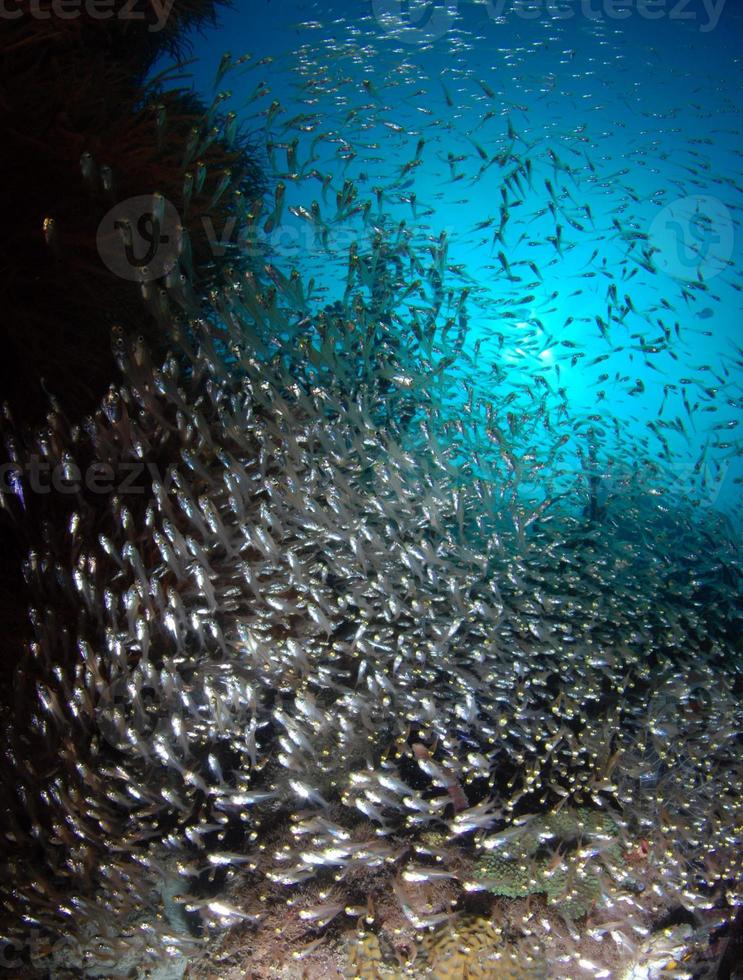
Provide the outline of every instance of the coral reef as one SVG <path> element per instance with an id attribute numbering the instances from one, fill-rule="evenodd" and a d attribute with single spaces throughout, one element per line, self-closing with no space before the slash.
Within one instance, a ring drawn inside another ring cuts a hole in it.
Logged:
<path id="1" fill-rule="evenodd" d="M 571 919 L 586 915 L 602 894 L 602 871 L 611 861 L 613 877 L 622 881 L 621 866 L 627 867 L 621 847 L 617 843 L 619 828 L 607 813 L 579 808 L 574 810 L 567 808 L 535 816 L 521 827 L 504 835 L 485 837 L 480 844 L 490 851 L 478 861 L 474 873 L 475 879 L 484 880 L 488 890 L 495 894 L 516 898 L 544 892 L 549 905 L 557 906 L 560 913 Z"/>
<path id="2" fill-rule="evenodd" d="M 740 861 L 736 797 L 739 775 L 736 681 L 723 639 L 729 623 L 697 621 L 698 641 L 683 596 L 676 598 L 652 564 L 613 574 L 611 591 L 580 586 L 582 559 L 563 545 L 576 519 L 568 512 L 522 541 L 482 509 L 478 486 L 455 486 L 439 451 L 407 453 L 399 440 L 417 438 L 415 425 L 397 436 L 366 421 L 384 390 L 363 384 L 355 402 L 344 401 L 343 354 L 321 387 L 310 360 L 256 360 L 249 333 L 232 334 L 240 374 L 214 354 L 211 327 L 193 318 L 189 371 L 181 373 L 175 356 L 156 369 L 137 342 L 121 338 L 128 383 L 107 398 L 90 427 L 69 426 L 60 411 L 50 421 L 53 439 L 24 446 L 22 431 L 11 433 L 19 458 L 35 450 L 72 480 L 96 461 L 115 487 L 134 470 L 143 492 L 32 494 L 23 465 L 11 512 L 21 526 L 39 529 L 26 565 L 35 638 L 13 678 L 13 712 L 4 723 L 5 839 L 13 842 L 1 886 L 10 929 L 32 920 L 45 930 L 65 930 L 76 914 L 125 920 L 143 892 L 157 895 L 163 874 L 159 841 L 176 856 L 183 892 L 204 923 L 246 916 L 260 928 L 261 909 L 224 909 L 208 892 L 239 871 L 259 897 L 267 885 L 291 890 L 314 879 L 359 882 L 374 869 L 398 867 L 406 880 L 471 879 L 456 857 L 473 833 L 530 834 L 526 814 L 566 800 L 546 826 L 548 841 L 578 832 L 591 847 L 609 825 L 580 809 L 587 799 L 613 803 L 612 818 L 634 848 L 647 840 L 646 871 L 659 906 L 707 904 L 713 894 L 733 894 Z M 509 546 L 486 561 L 468 546 L 456 518 L 461 507 Z M 567 562 L 575 572 L 569 639 L 532 607 L 534 589 L 544 610 L 559 600 Z M 666 538 L 665 563 L 693 532 L 679 510 Z M 353 898 L 306 909 L 307 922 L 332 920 Z M 658 735 L 679 716 L 685 718 L 685 739 L 660 743 Z M 661 535 L 653 512 L 628 503 L 633 516 Z M 428 830 L 443 837 L 421 838 L 412 861 L 405 833 Z M 643 639 L 655 628 L 680 639 L 661 648 Z M 163 920 L 158 942 L 178 946 L 179 931 Z M 606 602 L 612 629 L 597 628 L 597 601 Z M 612 933 L 631 932 L 632 906 Z M 410 906 L 405 916 L 422 925 L 428 917 Z M 619 601 L 623 590 L 644 601 Z M 272 845 L 265 828 L 281 831 Z M 521 570 L 512 584 L 514 554 Z"/>
<path id="3" fill-rule="evenodd" d="M 429 977 L 433 980 L 544 980 L 547 976 L 546 964 L 541 955 L 504 940 L 500 932 L 490 920 L 474 916 L 467 916 L 445 925 L 422 936 L 407 963 L 398 963 L 390 954 L 385 957 L 379 938 L 374 933 L 363 933 L 348 943 L 348 965 L 344 975 L 350 980 L 373 980 L 384 977 L 400 980 L 405 977 Z"/>

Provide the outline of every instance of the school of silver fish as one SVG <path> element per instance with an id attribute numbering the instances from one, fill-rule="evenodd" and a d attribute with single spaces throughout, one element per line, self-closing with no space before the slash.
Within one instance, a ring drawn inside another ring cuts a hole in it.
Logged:
<path id="1" fill-rule="evenodd" d="M 445 78 L 433 78 L 417 65 L 427 54 L 386 39 L 396 70 L 379 74 L 379 27 L 370 17 L 300 25 L 312 37 L 283 68 L 281 100 L 270 91 L 270 59 L 224 56 L 214 87 L 248 85 L 248 107 L 221 116 L 229 96 L 221 92 L 184 153 L 184 208 L 212 178 L 211 201 L 233 193 L 242 239 L 221 289 L 199 296 L 183 233 L 179 263 L 163 282 L 142 284 L 143 296 L 171 339 L 172 353 L 156 364 L 142 342 L 114 328 L 111 341 L 122 374 L 92 418 L 68 419 L 52 394 L 46 427 L 31 434 L 3 411 L 4 452 L 21 474 L 0 501 L 30 542 L 25 568 L 34 638 L 14 676 L 13 712 L 3 719 L 3 936 L 19 946 L 30 933 L 53 937 L 86 925 L 95 962 L 116 964 L 131 947 L 145 957 L 194 950 L 199 942 L 159 908 L 162 882 L 177 869 L 181 906 L 204 926 L 261 925 L 260 897 L 315 881 L 332 883 L 333 899 L 300 909 L 311 939 L 344 917 L 351 925 L 366 908 L 353 884 L 360 869 L 395 869 L 395 896 L 416 929 L 436 925 L 450 914 L 416 909 L 406 885 L 451 878 L 467 893 L 480 887 L 458 876 L 457 854 L 498 850 L 542 811 L 581 805 L 611 812 L 629 854 L 641 845 L 652 866 L 656 908 L 731 909 L 743 899 L 743 710 L 741 568 L 737 519 L 712 508 L 705 490 L 742 453 L 743 349 L 731 340 L 708 365 L 694 352 L 704 311 L 743 291 L 733 262 L 709 285 L 701 273 L 683 283 L 662 279 L 642 223 L 633 217 L 632 167 L 657 164 L 664 150 L 659 129 L 625 149 L 623 169 L 602 149 L 595 123 L 531 128 L 528 104 L 536 92 L 549 99 L 558 79 L 529 76 L 527 49 L 500 53 L 523 93 L 513 102 L 469 64 L 479 37 L 454 26 Z M 270 201 L 243 202 L 226 175 L 200 174 L 199 148 L 218 124 L 232 140 L 242 112 L 252 112 L 275 188 Z M 632 951 L 646 935 L 648 896 L 617 899 L 607 890 L 595 929 Z M 679 137 L 678 186 L 700 194 L 713 178 L 738 225 L 743 196 L 734 178 L 713 177 L 704 146 Z M 487 202 L 473 227 L 438 227 L 435 220 L 451 192 Z M 35 461 L 70 481 L 67 493 L 35 494 L 27 479 Z M 239 908 L 214 891 L 236 877 L 253 882 L 257 903 Z M 113 492 L 99 494 L 74 483 L 94 467 Z M 152 908 L 153 926 L 125 928 L 142 907 Z M 576 958 L 555 976 L 590 976 Z M 433 829 L 446 841 L 437 851 L 419 843 Z M 568 262 L 575 247 L 591 255 L 577 270 Z M 681 382 L 665 380 L 678 361 L 686 373 Z M 576 369 L 587 396 L 574 396 Z"/>

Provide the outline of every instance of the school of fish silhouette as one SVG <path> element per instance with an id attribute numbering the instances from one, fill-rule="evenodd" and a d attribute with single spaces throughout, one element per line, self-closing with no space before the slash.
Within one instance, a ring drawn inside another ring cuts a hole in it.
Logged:
<path id="1" fill-rule="evenodd" d="M 735 915 L 743 872 L 740 548 L 733 523 L 678 481 L 680 458 L 654 414 L 642 438 L 607 405 L 586 414 L 561 386 L 559 366 L 508 362 L 513 325 L 501 300 L 489 337 L 474 352 L 467 338 L 479 298 L 478 282 L 450 258 L 450 234 L 432 230 L 410 184 L 429 150 L 425 137 L 390 126 L 402 161 L 387 185 L 371 187 L 323 169 L 324 132 L 313 109 L 290 115 L 276 100 L 259 115 L 274 183 L 273 200 L 244 201 L 226 173 L 209 185 L 212 202 L 231 195 L 241 234 L 219 284 L 200 292 L 182 227 L 168 268 L 156 279 L 141 275 L 141 295 L 168 339 L 168 355 L 157 360 L 146 342 L 114 326 L 111 342 L 121 374 L 92 416 L 70 419 L 51 391 L 47 423 L 30 432 L 5 409 L 1 429 L 12 467 L 2 505 L 30 543 L 24 568 L 34 636 L 14 674 L 12 710 L 3 719 L 3 935 L 20 950 L 36 935 L 38 964 L 54 937 L 76 935 L 91 975 L 110 976 L 131 951 L 154 968 L 161 957 L 194 956 L 207 938 L 229 927 L 256 937 L 290 917 L 312 955 L 358 924 L 374 952 L 387 941 L 382 894 L 400 911 L 397 929 L 419 936 L 474 913 L 483 937 L 509 902 L 524 902 L 520 937 L 559 945 L 557 976 L 610 976 L 594 964 L 628 962 L 657 925 L 681 914 L 705 938 Z M 479 134 L 472 163 L 504 173 L 500 217 L 486 220 L 504 290 L 548 296 L 559 271 L 512 258 L 510 233 L 536 201 L 558 226 L 547 246 L 559 267 L 568 236 L 586 234 L 596 215 L 577 216 L 560 183 L 580 176 L 548 143 L 536 147 L 500 112 L 492 149 Z M 348 85 L 357 97 L 331 150 L 346 163 L 359 152 L 352 133 L 389 114 L 381 84 L 348 80 L 342 52 L 324 74 L 302 52 L 299 70 L 313 95 Z M 200 154 L 219 126 L 233 138 L 237 117 L 220 94 L 184 149 L 182 214 L 205 187 Z M 722 367 L 669 394 L 672 400 L 741 406 L 742 351 L 732 344 Z M 333 294 L 267 241 L 289 215 L 309 233 L 313 249 L 337 280 Z M 608 278 L 609 314 L 597 319 L 602 337 L 640 315 Z M 649 276 L 653 260 L 629 222 L 615 220 L 616 239 Z M 684 337 L 665 326 L 661 337 L 634 345 L 643 358 L 683 349 Z M 215 86 L 255 64 L 225 55 Z M 148 212 L 151 233 L 171 206 L 154 188 Z M 119 215 L 116 231 L 132 251 L 132 226 Z M 323 202 L 290 198 L 310 182 Z M 463 163 L 450 153 L 443 166 L 455 182 Z M 251 98 L 261 106 L 271 97 L 260 82 Z M 687 302 L 714 302 L 686 285 Z M 356 952 L 349 975 L 368 975 Z M 567 361 L 581 355 L 577 342 L 565 342 Z M 496 96 L 481 82 L 486 115 Z M 387 204 L 409 204 L 405 221 Z"/>

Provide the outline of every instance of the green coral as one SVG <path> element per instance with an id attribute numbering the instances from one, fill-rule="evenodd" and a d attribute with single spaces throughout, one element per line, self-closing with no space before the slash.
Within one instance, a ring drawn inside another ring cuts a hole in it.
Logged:
<path id="1" fill-rule="evenodd" d="M 474 873 L 475 880 L 486 882 L 487 891 L 509 898 L 520 898 L 535 894 L 545 894 L 548 904 L 558 907 L 563 914 L 572 919 L 585 915 L 601 895 L 601 877 L 596 855 L 601 851 L 605 864 L 623 865 L 623 853 L 615 839 L 620 828 L 606 812 L 579 809 L 563 809 L 534 818 L 514 834 L 513 829 L 492 836 L 484 842 L 484 847 L 493 849 L 479 858 Z"/>
<path id="2" fill-rule="evenodd" d="M 478 864 L 475 874 L 476 879 L 488 879 L 488 889 L 495 894 L 510 898 L 518 898 L 525 897 L 543 890 L 541 886 L 542 875 L 537 876 L 541 887 L 535 887 L 535 870 L 533 862 L 506 858 L 494 854 L 483 857 Z"/>

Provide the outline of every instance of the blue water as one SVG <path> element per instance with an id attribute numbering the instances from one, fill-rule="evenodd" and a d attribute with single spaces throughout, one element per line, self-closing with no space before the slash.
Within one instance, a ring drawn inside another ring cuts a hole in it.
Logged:
<path id="1" fill-rule="evenodd" d="M 540 393 L 548 393 L 549 429 L 530 424 L 518 450 L 547 449 L 563 431 L 568 437 L 551 465 L 575 469 L 591 441 L 599 442 L 602 477 L 608 483 L 647 460 L 656 460 L 672 493 L 726 513 L 737 524 L 743 486 L 743 332 L 741 110 L 743 17 L 732 3 L 468 3 L 280 3 L 262 1 L 221 14 L 220 29 L 194 37 L 193 85 L 208 104 L 218 90 L 232 92 L 223 108 L 235 110 L 258 148 L 271 185 L 286 182 L 286 206 L 275 228 L 242 245 L 287 275 L 296 268 L 305 283 L 313 312 L 344 294 L 351 243 L 369 243 L 376 224 L 393 230 L 404 220 L 411 250 L 428 258 L 446 236 L 450 315 L 458 322 L 460 290 L 465 289 L 466 330 L 451 329 L 462 354 L 440 399 L 461 406 L 472 390 L 496 403 L 514 392 L 511 410 L 521 421 L 533 417 Z M 348 180 L 368 211 L 337 216 L 336 194 Z M 254 57 L 215 84 L 215 71 L 225 50 Z M 401 300 L 401 320 L 431 297 L 430 283 Z M 320 225 L 289 212 L 289 206 L 310 210 L 314 200 L 320 206 Z M 297 138 L 295 180 L 288 170 L 287 145 Z M 508 221 L 498 237 L 502 202 L 508 201 Z"/>

